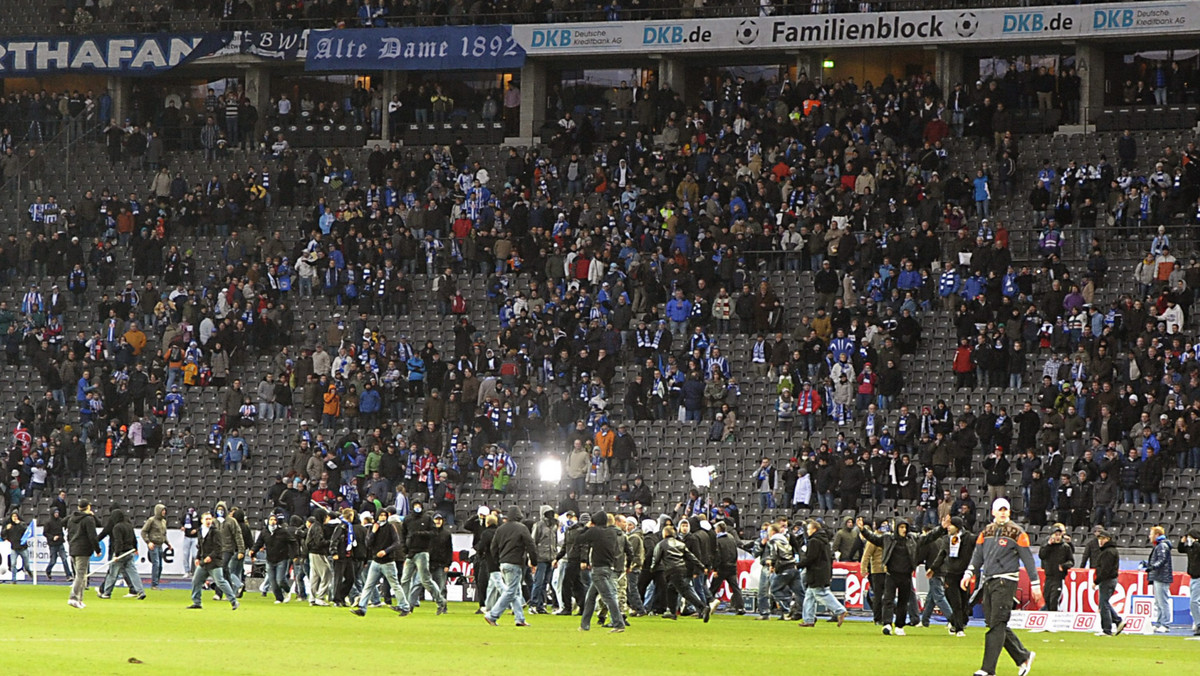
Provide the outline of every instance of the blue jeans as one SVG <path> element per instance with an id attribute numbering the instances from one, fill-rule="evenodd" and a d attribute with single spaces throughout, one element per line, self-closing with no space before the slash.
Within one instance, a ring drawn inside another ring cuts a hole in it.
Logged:
<path id="1" fill-rule="evenodd" d="M 497 602 L 504 588 L 503 574 L 500 570 L 489 571 L 488 580 L 487 595 L 486 595 L 483 607 L 485 611 L 491 609 Z"/>
<path id="2" fill-rule="evenodd" d="M 549 562 L 543 561 L 537 564 L 532 585 L 531 592 L 530 606 L 539 610 L 544 609 L 546 587 L 549 581 L 549 575 L 551 568 Z"/>
<path id="3" fill-rule="evenodd" d="M 362 592 L 359 598 L 359 608 L 365 611 L 372 598 L 377 596 L 375 592 L 377 585 L 381 579 L 386 579 L 401 610 L 410 610 L 411 608 L 405 594 L 397 592 L 404 588 L 397 578 L 397 568 L 394 562 L 381 563 L 377 561 L 371 561 L 368 566 Z"/>
<path id="4" fill-rule="evenodd" d="M 929 579 L 929 590 L 925 600 L 925 604 L 920 615 L 920 624 L 929 624 L 935 606 L 940 610 L 948 623 L 954 615 L 945 593 L 945 581 L 940 577 L 935 576 Z"/>
<path id="5" fill-rule="evenodd" d="M 597 595 L 601 598 L 609 611 L 612 623 L 614 628 L 623 628 L 625 624 L 617 594 L 617 574 L 612 567 L 606 566 L 592 568 L 591 584 L 587 592 L 581 620 L 581 628 L 585 631 L 589 629 L 592 616 L 595 610 Z"/>
<path id="6" fill-rule="evenodd" d="M 1153 623 L 1155 627 L 1165 627 L 1169 628 L 1172 618 L 1172 604 L 1170 598 L 1170 584 L 1165 582 L 1156 582 L 1152 582 L 1155 607 L 1155 619 Z"/>
<path id="7" fill-rule="evenodd" d="M 1120 616 L 1116 613 L 1111 604 L 1110 600 L 1115 590 L 1117 583 L 1117 579 L 1113 579 L 1103 581 L 1098 583 L 1098 606 L 1100 617 L 1102 631 L 1107 634 L 1112 632 L 1113 625 L 1121 622 Z"/>
<path id="8" fill-rule="evenodd" d="M 197 566 L 193 575 L 191 597 L 192 603 L 197 606 L 201 605 L 201 597 L 204 582 L 211 577 L 220 593 L 233 603 L 237 603 L 236 596 L 225 577 L 223 567 L 216 565 L 209 569 L 202 565 Z"/>
<path id="9" fill-rule="evenodd" d="M 1139 489 L 1135 488 L 1126 488 L 1122 490 L 1123 502 L 1136 504 L 1141 502 L 1141 495 Z"/>
<path id="10" fill-rule="evenodd" d="M 405 596 L 418 582 L 431 595 L 439 608 L 444 607 L 446 602 L 439 588 L 434 584 L 430 574 L 428 552 L 419 552 L 411 555 L 406 559 L 403 570 L 403 578 L 400 585 L 397 597 Z M 403 602 L 406 606 L 408 602 L 406 598 Z"/>
<path id="11" fill-rule="evenodd" d="M 779 604 L 783 613 L 787 615 L 786 609 L 792 609 L 792 595 L 801 600 L 805 599 L 805 590 L 802 575 L 799 569 L 793 567 L 785 571 L 772 574 L 770 584 L 770 593 Z"/>
<path id="12" fill-rule="evenodd" d="M 152 569 L 151 574 L 151 587 L 157 587 L 161 577 L 163 563 L 163 550 L 164 544 L 156 544 L 154 548 L 147 551 L 147 558 L 151 564 Z"/>
<path id="13" fill-rule="evenodd" d="M 17 583 L 17 573 L 18 569 L 17 562 L 21 562 L 21 569 L 25 571 L 28 578 L 32 581 L 32 573 L 29 564 L 30 560 L 28 555 L 27 550 L 12 550 L 9 555 L 9 565 L 13 584 Z"/>
<path id="14" fill-rule="evenodd" d="M 823 493 L 818 493 L 819 508 L 825 511 L 830 511 L 834 509 L 834 500 L 832 492 L 825 492 Z"/>
<path id="15" fill-rule="evenodd" d="M 487 617 L 494 621 L 507 609 L 511 608 L 517 623 L 525 623 L 525 618 L 523 610 L 524 600 L 521 587 L 523 579 L 523 571 L 521 566 L 514 564 L 502 563 L 500 565 L 504 588 L 495 606 L 490 608 L 487 613 Z M 619 616 L 619 606 L 611 606 L 615 616 Z"/>
<path id="16" fill-rule="evenodd" d="M 242 578 L 244 570 L 243 560 L 237 558 L 237 552 L 230 552 L 222 555 L 222 565 L 228 585 L 235 593 L 239 593 L 243 587 Z"/>
<path id="17" fill-rule="evenodd" d="M 770 615 L 770 574 L 765 564 L 761 569 L 757 587 L 756 606 L 759 615 L 765 617 Z"/>
<path id="18" fill-rule="evenodd" d="M 136 552 L 122 557 L 115 558 L 111 561 L 105 578 L 101 585 L 101 590 L 105 596 L 110 595 L 115 586 L 118 577 L 123 573 L 130 586 L 130 591 L 136 595 L 144 595 L 144 589 L 136 568 L 137 557 Z"/>
<path id="19" fill-rule="evenodd" d="M 275 597 L 277 601 L 282 601 L 288 588 L 288 580 L 287 575 L 290 562 L 287 558 L 281 561 L 273 563 L 268 562 L 266 571 L 269 588 Z"/>
<path id="20" fill-rule="evenodd" d="M 837 600 L 828 587 L 817 588 L 811 587 L 806 589 L 803 599 L 803 622 L 811 624 L 815 622 L 817 602 L 819 602 L 826 608 L 832 611 L 835 617 L 847 612 L 842 603 Z"/>
<path id="21" fill-rule="evenodd" d="M 46 571 L 47 578 L 49 577 L 57 560 L 61 560 L 64 573 L 69 577 L 73 576 L 69 557 L 63 544 L 50 546 L 49 559 Z"/>

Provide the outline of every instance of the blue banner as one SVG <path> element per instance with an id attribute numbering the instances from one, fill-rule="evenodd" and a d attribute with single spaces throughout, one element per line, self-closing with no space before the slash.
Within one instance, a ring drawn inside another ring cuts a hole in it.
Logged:
<path id="1" fill-rule="evenodd" d="M 16 77 L 55 73 L 102 73 L 114 75 L 149 75 L 158 74 L 200 57 L 214 54 L 230 41 L 232 33 L 207 33 L 199 34 L 129 35 L 0 40 L 0 77 Z"/>
<path id="2" fill-rule="evenodd" d="M 459 27 L 403 28 L 381 28 L 310 31 L 305 69 L 310 71 L 447 70 L 494 70 L 519 68 L 524 64 L 525 50 L 513 40 L 511 26 L 465 26 Z"/>

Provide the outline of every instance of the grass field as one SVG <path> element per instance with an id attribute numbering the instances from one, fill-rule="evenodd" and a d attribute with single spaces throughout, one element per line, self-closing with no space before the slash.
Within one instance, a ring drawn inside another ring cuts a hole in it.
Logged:
<path id="1" fill-rule="evenodd" d="M 594 623 L 592 633 L 578 633 L 578 618 L 530 615 L 531 628 L 515 628 L 510 614 L 502 618 L 500 628 L 488 627 L 470 604 L 451 604 L 449 615 L 436 617 L 428 604 L 405 619 L 386 609 L 373 609 L 362 619 L 341 608 L 311 608 L 305 604 L 274 605 L 271 600 L 247 594 L 239 611 L 206 597 L 203 611 L 185 610 L 189 596 L 182 590 L 155 591 L 146 601 L 118 598 L 102 601 L 89 591 L 83 611 L 68 607 L 65 586 L 0 586 L 0 674 L 103 674 L 275 674 L 298 669 L 305 674 L 329 673 L 520 674 L 663 674 L 798 673 L 837 676 L 910 675 L 917 676 L 968 675 L 979 667 L 984 629 L 970 626 L 967 638 L 950 638 L 941 626 L 910 629 L 907 637 L 884 637 L 868 622 L 848 622 L 841 629 L 821 621 L 816 628 L 802 629 L 791 622 L 758 622 L 746 617 L 718 615 L 707 626 L 694 619 L 640 618 L 623 634 L 612 635 Z M 1023 634 L 1022 639 L 1038 654 L 1033 674 L 1060 676 L 1196 674 L 1200 667 L 1200 644 L 1178 636 L 1101 638 L 1086 634 Z M 1016 667 L 1003 656 L 997 675 L 1016 674 Z"/>

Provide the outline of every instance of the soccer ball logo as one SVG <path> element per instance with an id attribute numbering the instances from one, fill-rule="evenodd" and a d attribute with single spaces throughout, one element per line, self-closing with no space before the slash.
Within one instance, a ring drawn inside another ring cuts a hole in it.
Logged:
<path id="1" fill-rule="evenodd" d="M 978 26 L 978 21 L 975 14 L 971 12 L 962 12 L 955 22 L 954 27 L 957 34 L 961 37 L 966 38 L 970 38 L 976 33 Z"/>
<path id="2" fill-rule="evenodd" d="M 755 21 L 748 19 L 741 22 L 737 28 L 736 37 L 737 41 L 742 45 L 749 45 L 756 41 L 759 34 L 759 30 Z"/>

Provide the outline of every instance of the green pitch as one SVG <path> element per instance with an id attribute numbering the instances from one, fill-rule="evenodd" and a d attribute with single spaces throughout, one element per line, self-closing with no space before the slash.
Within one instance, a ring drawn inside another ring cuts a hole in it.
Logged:
<path id="1" fill-rule="evenodd" d="M 530 628 L 514 628 L 511 615 L 502 616 L 498 629 L 486 625 L 473 604 L 451 603 L 448 616 L 435 617 L 429 603 L 405 619 L 386 609 L 371 609 L 364 619 L 337 608 L 314 608 L 304 604 L 273 605 L 273 599 L 247 594 L 239 611 L 206 596 L 203 610 L 186 610 L 188 593 L 177 590 L 151 592 L 147 601 L 120 598 L 122 587 L 106 602 L 89 590 L 83 611 L 68 607 L 65 586 L 0 586 L 0 673 L 13 676 L 54 674 L 207 675 L 301 673 L 554 674 L 679 674 L 793 673 L 937 676 L 972 674 L 980 665 L 983 627 L 970 626 L 966 638 L 950 638 L 943 627 L 909 628 L 907 637 L 885 637 L 868 622 L 848 622 L 841 629 L 822 621 L 816 628 L 800 629 L 794 623 L 718 615 L 707 625 L 689 617 L 673 621 L 656 618 L 635 619 L 627 633 L 612 635 L 594 623 L 591 633 L 578 633 L 578 618 L 529 615 Z M 1022 635 L 1022 640 L 1038 654 L 1033 674 L 1060 676 L 1195 674 L 1200 667 L 1200 643 L 1178 637 L 1123 636 L 1114 638 L 1062 633 Z M 1003 656 L 998 675 L 1016 674 L 1016 667 Z"/>

